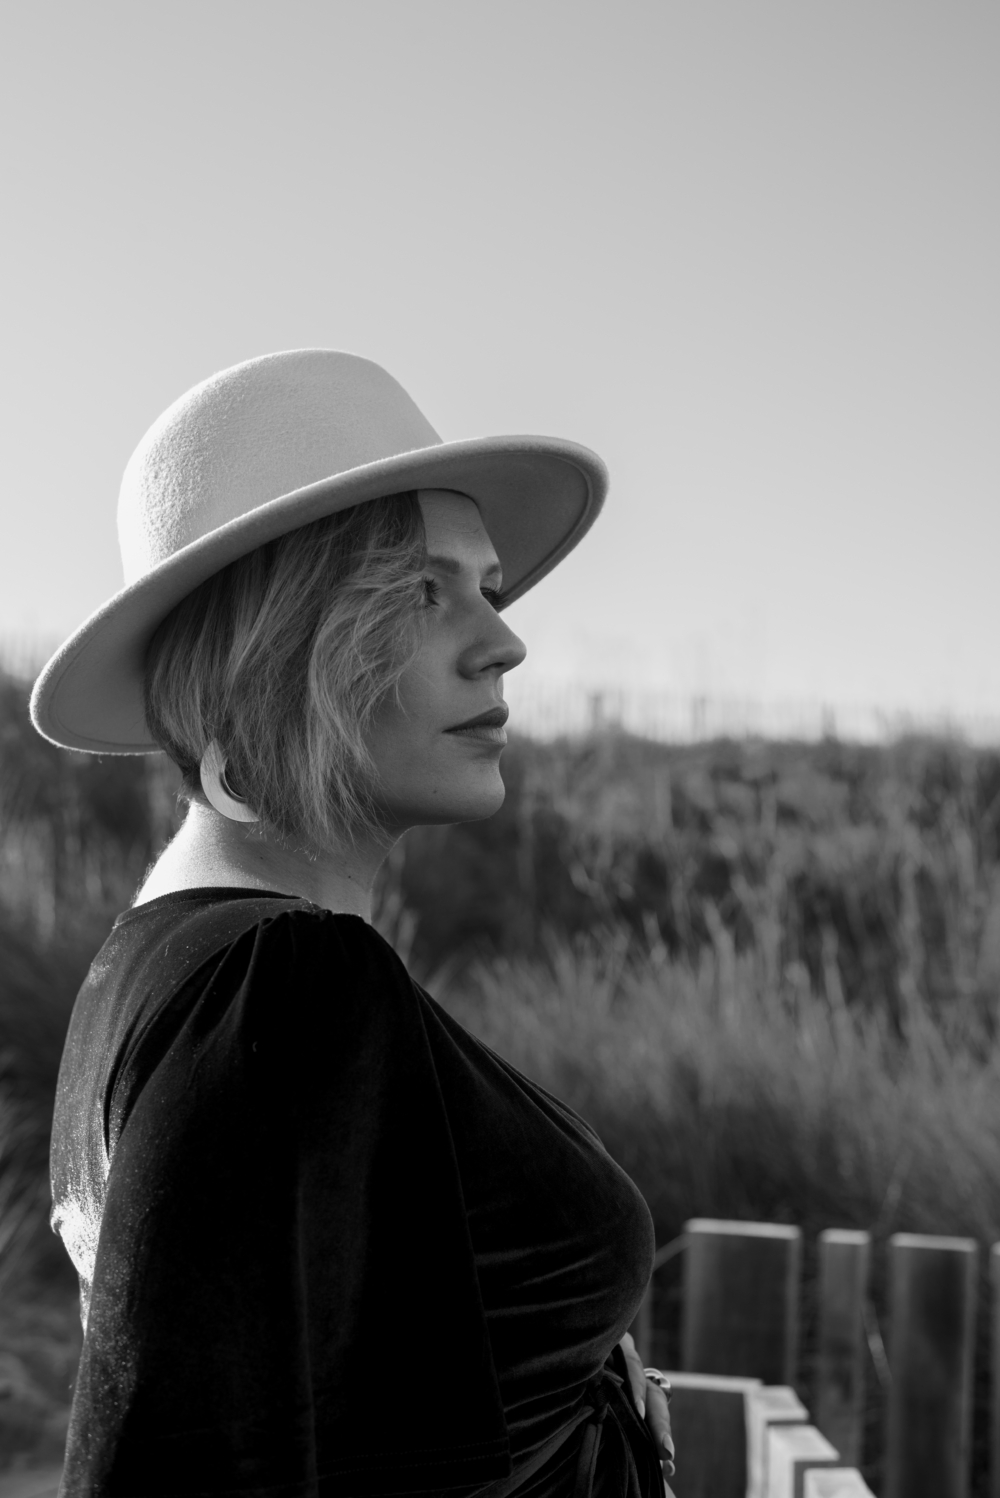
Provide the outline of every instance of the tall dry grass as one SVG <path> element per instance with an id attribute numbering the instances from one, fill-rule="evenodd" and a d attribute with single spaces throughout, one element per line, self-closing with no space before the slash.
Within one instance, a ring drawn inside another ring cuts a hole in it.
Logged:
<path id="1" fill-rule="evenodd" d="M 597 939 L 551 940 L 544 958 L 482 963 L 440 991 L 445 1006 L 483 1040 L 588 1118 L 650 1204 L 660 1245 L 678 1238 L 688 1217 L 703 1216 L 797 1224 L 806 1237 L 799 1389 L 812 1402 L 816 1329 L 816 1238 L 824 1227 L 863 1227 L 873 1234 L 875 1271 L 871 1290 L 865 1472 L 879 1491 L 885 1406 L 885 1244 L 897 1230 L 970 1236 L 981 1244 L 981 1315 L 977 1349 L 974 1492 L 986 1491 L 989 1403 L 987 1249 L 1000 1235 L 1000 1045 L 974 1006 L 944 1029 L 930 1004 L 915 996 L 901 1024 L 815 991 L 801 970 L 792 969 L 775 985 L 770 960 L 755 951 L 738 955 L 723 942 L 694 965 L 661 949 L 645 950 L 624 930 Z M 680 1259 L 660 1271 L 656 1309 L 656 1356 L 662 1366 L 676 1366 L 679 1346 Z"/>
<path id="2" fill-rule="evenodd" d="M 484 1040 L 597 1122 L 609 1146 L 644 1189 L 662 1237 L 672 1237 L 689 1216 L 718 1215 L 794 1222 L 811 1232 L 832 1224 L 873 1230 L 964 1233 L 988 1243 L 1000 1238 L 1000 1046 L 975 1010 L 945 1031 L 927 1004 L 915 998 L 901 1028 L 883 1015 L 832 1002 L 793 970 L 777 986 L 760 954 L 705 952 L 697 966 L 640 947 L 626 931 L 571 943 L 554 938 L 545 959 L 497 959 L 479 965 L 442 991 L 445 1004 Z"/>

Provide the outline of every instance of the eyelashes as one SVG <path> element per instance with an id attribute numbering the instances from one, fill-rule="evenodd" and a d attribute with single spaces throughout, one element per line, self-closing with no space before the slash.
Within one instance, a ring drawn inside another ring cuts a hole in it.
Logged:
<path id="1" fill-rule="evenodd" d="M 440 585 L 436 578 L 430 577 L 424 577 L 425 600 L 428 605 L 436 604 L 440 598 Z M 485 587 L 480 590 L 481 594 L 494 609 L 498 609 L 502 598 L 502 590 L 494 587 Z"/>

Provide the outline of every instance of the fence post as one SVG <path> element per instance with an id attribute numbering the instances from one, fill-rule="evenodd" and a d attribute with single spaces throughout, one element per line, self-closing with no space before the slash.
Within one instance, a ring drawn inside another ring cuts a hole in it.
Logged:
<path id="1" fill-rule="evenodd" d="M 805 1476 L 808 1471 L 818 1468 L 834 1468 L 841 1464 L 841 1458 L 831 1443 L 812 1425 L 773 1425 L 766 1431 L 767 1447 L 767 1498 L 803 1498 Z"/>
<path id="2" fill-rule="evenodd" d="M 667 1262 L 681 1253 L 688 1243 L 683 1233 L 655 1251 L 650 1279 L 636 1315 L 629 1329 L 644 1365 L 652 1365 L 660 1356 L 662 1363 L 673 1360 L 666 1357 L 666 1349 L 659 1344 L 656 1336 L 654 1309 L 655 1277 L 657 1271 Z"/>
<path id="3" fill-rule="evenodd" d="M 747 1433 L 747 1475 L 746 1498 L 763 1498 L 768 1490 L 767 1470 L 768 1436 L 771 1428 L 778 1425 L 809 1425 L 809 1413 L 793 1390 L 786 1386 L 762 1385 L 748 1394 L 746 1415 Z"/>
<path id="4" fill-rule="evenodd" d="M 868 1283 L 870 1248 L 869 1232 L 828 1228 L 819 1237 L 819 1328 L 815 1416 L 815 1424 L 840 1452 L 846 1467 L 860 1463 L 863 1425 L 865 1348 L 863 1310 Z"/>
<path id="5" fill-rule="evenodd" d="M 671 1424 L 678 1455 L 676 1476 L 669 1481 L 676 1498 L 747 1498 L 747 1401 L 761 1387 L 755 1379 L 720 1377 L 668 1370 L 673 1389 L 671 1400 Z"/>
<path id="6" fill-rule="evenodd" d="M 803 1498 L 874 1498 L 857 1468 L 837 1467 L 818 1467 L 809 1469 L 804 1475 Z"/>
<path id="7" fill-rule="evenodd" d="M 966 1498 L 969 1479 L 977 1245 L 968 1239 L 896 1233 L 889 1241 L 889 1364 L 891 1376 L 887 1429 L 884 1498 Z"/>
<path id="8" fill-rule="evenodd" d="M 801 1248 L 801 1230 L 790 1226 L 694 1218 L 685 1225 L 686 1247 L 684 1262 L 681 1341 L 681 1365 L 687 1371 L 735 1377 L 756 1378 L 767 1384 L 794 1384 L 798 1334 L 798 1295 Z"/>

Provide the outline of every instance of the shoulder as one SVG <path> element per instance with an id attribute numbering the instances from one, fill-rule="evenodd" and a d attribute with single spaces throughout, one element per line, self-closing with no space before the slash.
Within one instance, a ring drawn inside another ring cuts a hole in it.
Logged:
<path id="1" fill-rule="evenodd" d="M 383 987 L 413 987 L 405 968 L 389 944 L 360 916 L 334 913 L 303 901 L 275 903 L 275 908 L 262 911 L 219 956 L 224 957 L 232 977 L 239 975 L 244 983 L 290 999 L 316 993 L 327 995 L 335 989 L 344 997 L 353 992 L 360 998 L 370 998 Z"/>
<path id="2" fill-rule="evenodd" d="M 148 988 L 142 1014 L 120 1047 L 109 1086 L 110 1137 L 118 1138 L 140 1095 L 183 1112 L 197 1099 L 213 1098 L 215 1109 L 249 1091 L 297 1112 L 314 1104 L 337 1077 L 353 1085 L 377 1060 L 403 1047 L 419 1001 L 405 968 L 385 941 L 359 917 L 335 914 L 303 901 L 271 900 L 248 902 L 226 922 L 218 907 L 209 918 L 192 915 L 169 941 L 160 941 L 149 955 L 161 972 Z"/>
<path id="3" fill-rule="evenodd" d="M 227 950 L 214 978 L 235 1001 L 244 1025 L 276 1039 L 283 1035 L 300 1053 L 311 1037 L 315 1040 L 374 1035 L 398 1024 L 400 1013 L 420 1005 L 419 993 L 392 947 L 359 916 L 333 913 L 303 902 L 266 912 Z"/>
<path id="4" fill-rule="evenodd" d="M 387 989 L 412 988 L 408 974 L 389 944 L 360 916 L 333 912 L 303 899 L 264 895 L 195 904 L 171 922 L 149 926 L 135 935 L 144 946 L 144 969 L 150 980 L 143 985 L 156 1010 L 179 1001 L 181 1009 L 208 1004 L 211 1011 L 233 1006 L 242 1015 L 264 1013 L 271 1028 L 317 1009 L 318 1016 L 333 1020 L 330 1005 L 334 993 L 338 997 L 337 1016 L 344 1021 L 351 1010 L 371 1008 L 371 1000 Z"/>
<path id="5" fill-rule="evenodd" d="M 109 940 L 95 962 L 96 977 L 106 979 L 111 975 L 143 973 L 143 987 L 163 994 L 168 986 L 174 990 L 231 955 L 281 948 L 284 957 L 302 963 L 341 955 L 346 959 L 395 960 L 391 949 L 365 921 L 355 915 L 337 914 L 301 898 L 262 893 L 192 890 L 158 898 L 133 908 L 120 917 Z"/>

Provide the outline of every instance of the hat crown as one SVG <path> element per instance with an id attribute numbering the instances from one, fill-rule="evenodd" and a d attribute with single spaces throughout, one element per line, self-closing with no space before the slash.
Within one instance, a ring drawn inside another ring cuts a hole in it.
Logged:
<path id="1" fill-rule="evenodd" d="M 143 437 L 126 467 L 119 498 L 118 528 L 126 584 L 134 582 L 170 556 L 209 533 L 281 497 L 381 459 L 442 444 L 439 436 L 400 384 L 376 363 L 344 352 L 316 349 L 271 354 L 228 368 L 194 387 L 168 408 Z"/>

